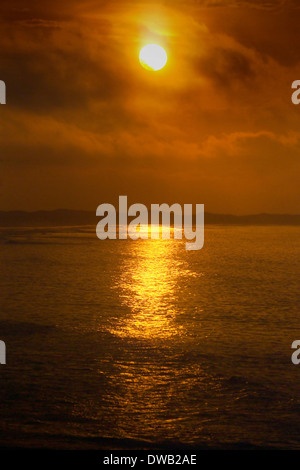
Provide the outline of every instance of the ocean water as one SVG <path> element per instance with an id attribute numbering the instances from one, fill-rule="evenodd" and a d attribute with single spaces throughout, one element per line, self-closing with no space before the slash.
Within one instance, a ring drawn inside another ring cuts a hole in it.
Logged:
<path id="1" fill-rule="evenodd" d="M 205 230 L 205 246 L 201 251 L 187 252 L 183 240 L 100 241 L 96 238 L 95 227 L 36 229 L 1 229 L 0 236 L 0 339 L 5 341 L 7 349 L 7 365 L 0 365 L 0 446 L 68 448 L 136 448 L 186 446 L 217 448 L 256 446 L 300 449 L 300 367 L 291 363 L 291 343 L 300 337 L 300 298 L 299 293 L 300 253 L 300 227 L 229 227 L 207 226 Z"/>

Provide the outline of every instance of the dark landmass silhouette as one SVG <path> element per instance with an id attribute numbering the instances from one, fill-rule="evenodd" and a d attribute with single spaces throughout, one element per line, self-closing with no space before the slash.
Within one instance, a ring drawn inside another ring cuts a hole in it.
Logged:
<path id="1" fill-rule="evenodd" d="M 34 227 L 73 226 L 96 225 L 100 218 L 96 216 L 96 212 L 76 210 L 58 209 L 59 210 L 29 212 L 23 211 L 0 211 L 0 227 Z M 218 225 L 289 225 L 300 226 L 300 215 L 278 214 L 266 214 L 242 215 L 242 216 L 226 214 L 214 214 L 205 212 L 205 225 L 213 224 Z M 133 220 L 132 216 L 129 220 Z"/>

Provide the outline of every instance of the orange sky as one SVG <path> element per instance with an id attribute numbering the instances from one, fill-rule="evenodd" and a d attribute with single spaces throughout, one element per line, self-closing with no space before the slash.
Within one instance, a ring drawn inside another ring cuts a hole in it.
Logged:
<path id="1" fill-rule="evenodd" d="M 1 27 L 1 56 L 0 78 L 7 83 L 7 105 L 0 108 L 1 169 L 0 184 L 0 209 L 23 209 L 28 210 L 66 208 L 94 210 L 103 202 L 117 203 L 118 195 L 128 195 L 130 203 L 204 203 L 207 211 L 238 214 L 263 212 L 284 213 L 299 213 L 300 191 L 299 179 L 300 161 L 300 107 L 291 104 L 291 83 L 300 77 L 300 11 L 296 1 L 196 0 L 177 0 L 158 2 L 116 0 L 106 1 L 29 1 L 12 0 L 9 5 L 0 5 Z M 157 43 L 165 47 L 169 58 L 167 66 L 161 72 L 150 72 L 143 69 L 138 60 L 139 51 L 146 43 Z"/>

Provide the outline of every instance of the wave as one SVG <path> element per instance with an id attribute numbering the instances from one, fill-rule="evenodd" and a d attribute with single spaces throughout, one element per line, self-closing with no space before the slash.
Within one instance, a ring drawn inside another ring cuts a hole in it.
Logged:
<path id="1" fill-rule="evenodd" d="M 24 322 L 9 320 L 4 320 L 0 319 L 0 329 L 1 335 L 10 336 L 26 335 L 38 333 L 43 333 L 57 330 L 57 327 L 54 325 L 42 325 L 30 322 Z"/>

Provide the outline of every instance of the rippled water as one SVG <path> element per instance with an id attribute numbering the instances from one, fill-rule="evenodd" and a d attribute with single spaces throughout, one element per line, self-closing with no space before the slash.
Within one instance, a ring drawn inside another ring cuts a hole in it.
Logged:
<path id="1" fill-rule="evenodd" d="M 300 405 L 299 394 L 300 368 L 291 363 L 291 343 L 300 337 L 299 305 L 300 229 L 295 227 L 206 227 L 205 247 L 199 252 L 187 252 L 183 240 L 98 241 L 94 226 L 85 228 L 1 230 L 1 301 L 0 337 L 7 345 L 7 366 L 1 366 L 0 445 L 14 445 L 83 448 L 113 445 L 122 449 L 143 440 L 158 444 L 165 440 L 176 443 L 219 447 L 248 444 L 300 448 Z"/>

